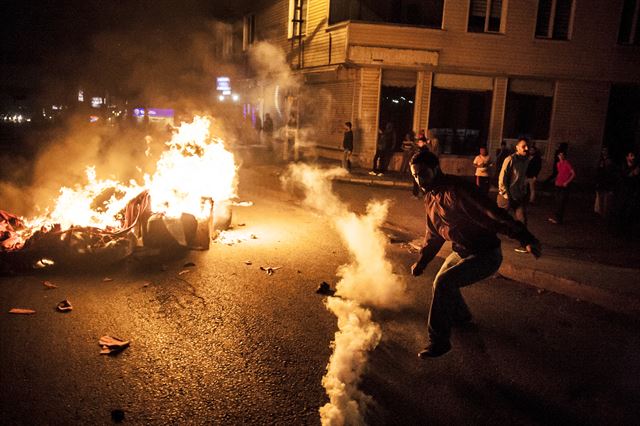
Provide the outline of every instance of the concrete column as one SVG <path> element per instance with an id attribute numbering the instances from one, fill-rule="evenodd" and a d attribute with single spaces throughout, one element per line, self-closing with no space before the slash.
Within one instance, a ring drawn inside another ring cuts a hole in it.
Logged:
<path id="1" fill-rule="evenodd" d="M 360 147 L 358 162 L 361 167 L 370 167 L 375 153 L 378 127 L 381 80 L 381 68 L 360 68 L 358 83 L 359 91 L 357 114 L 359 127 L 358 131 L 358 142 Z"/>
<path id="2" fill-rule="evenodd" d="M 417 80 L 414 110 L 414 120 L 413 129 L 417 132 L 421 129 L 428 130 L 428 126 L 430 103 L 430 98 L 432 85 L 433 73 L 425 71 L 419 71 L 417 74 Z"/>
<path id="3" fill-rule="evenodd" d="M 504 118 L 506 103 L 506 99 L 508 84 L 508 79 L 505 77 L 496 77 L 494 80 L 494 86 L 492 100 L 492 108 L 489 129 L 488 141 L 487 142 L 489 153 L 494 153 L 499 147 L 503 136 Z"/>

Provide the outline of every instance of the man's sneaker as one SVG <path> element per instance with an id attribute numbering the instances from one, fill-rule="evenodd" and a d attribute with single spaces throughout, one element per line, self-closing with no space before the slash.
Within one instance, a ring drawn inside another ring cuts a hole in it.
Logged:
<path id="1" fill-rule="evenodd" d="M 368 173 L 368 174 L 373 176 L 377 175 L 376 172 L 372 171 L 371 171 L 369 172 Z"/>
<path id="2" fill-rule="evenodd" d="M 548 221 L 553 224 L 558 224 L 559 222 L 554 218 L 550 217 L 549 216 Z"/>
<path id="3" fill-rule="evenodd" d="M 377 176 L 381 177 L 385 175 L 383 173 L 379 173 L 378 172 Z"/>
<path id="4" fill-rule="evenodd" d="M 445 354 L 451 350 L 451 345 L 449 341 L 442 342 L 431 342 L 425 349 L 418 353 L 418 357 L 422 359 L 432 358 L 439 357 Z"/>
<path id="5" fill-rule="evenodd" d="M 515 252 L 520 253 L 527 253 L 527 249 L 524 247 L 518 247 L 514 249 Z"/>

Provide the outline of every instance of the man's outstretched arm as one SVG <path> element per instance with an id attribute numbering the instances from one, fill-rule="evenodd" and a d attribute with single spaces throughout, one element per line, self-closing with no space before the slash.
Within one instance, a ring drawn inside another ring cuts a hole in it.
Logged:
<path id="1" fill-rule="evenodd" d="M 411 272 L 413 276 L 418 276 L 422 274 L 424 270 L 430 262 L 437 254 L 444 243 L 444 239 L 438 234 L 431 230 L 428 224 L 427 225 L 424 244 L 420 251 L 420 256 L 417 262 L 411 266 Z"/>

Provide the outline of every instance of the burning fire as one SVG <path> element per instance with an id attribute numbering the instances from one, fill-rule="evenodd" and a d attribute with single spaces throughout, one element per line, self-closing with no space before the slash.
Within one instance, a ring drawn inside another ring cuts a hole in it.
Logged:
<path id="1" fill-rule="evenodd" d="M 25 227 L 19 234 L 26 240 L 36 229 L 50 228 L 55 224 L 60 224 L 61 229 L 76 227 L 91 227 L 103 229 L 117 229 L 122 227 L 121 213 L 129 201 L 144 191 L 148 191 L 151 202 L 151 212 L 161 213 L 168 217 L 176 218 L 186 212 L 200 219 L 205 219 L 210 213 L 210 204 L 206 201 L 223 202 L 236 196 L 237 178 L 237 169 L 233 154 L 225 149 L 223 141 L 210 135 L 210 118 L 196 116 L 191 123 L 182 123 L 171 139 L 165 143 L 166 148 L 157 162 L 153 174 L 145 174 L 142 179 L 142 183 L 132 180 L 126 184 L 110 179 L 98 179 L 94 167 L 90 166 L 86 168 L 87 184 L 71 187 L 63 187 L 52 208 L 43 215 L 32 219 L 24 219 Z"/>

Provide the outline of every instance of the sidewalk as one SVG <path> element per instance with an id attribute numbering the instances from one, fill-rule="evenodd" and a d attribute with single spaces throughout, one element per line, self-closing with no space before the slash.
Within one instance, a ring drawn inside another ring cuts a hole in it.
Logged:
<path id="1" fill-rule="evenodd" d="M 547 221 L 553 202 L 551 194 L 543 191 L 539 195 L 538 203 L 528 208 L 529 228 L 543 244 L 543 256 L 535 261 L 529 254 L 521 254 L 514 251 L 517 243 L 507 238 L 503 238 L 503 249 L 504 261 L 498 273 L 507 278 L 598 305 L 620 313 L 640 317 L 640 243 L 637 228 L 634 241 L 612 236 L 607 230 L 603 221 L 593 211 L 593 196 L 591 192 L 582 191 L 571 194 L 564 225 L 553 225 Z M 365 169 L 354 169 L 350 175 L 335 179 L 345 182 L 390 188 L 401 188 L 406 190 L 413 185 L 408 177 L 392 172 L 383 176 L 371 176 Z M 441 256 L 449 254 L 443 249 Z M 419 246 L 423 241 L 415 241 Z"/>

